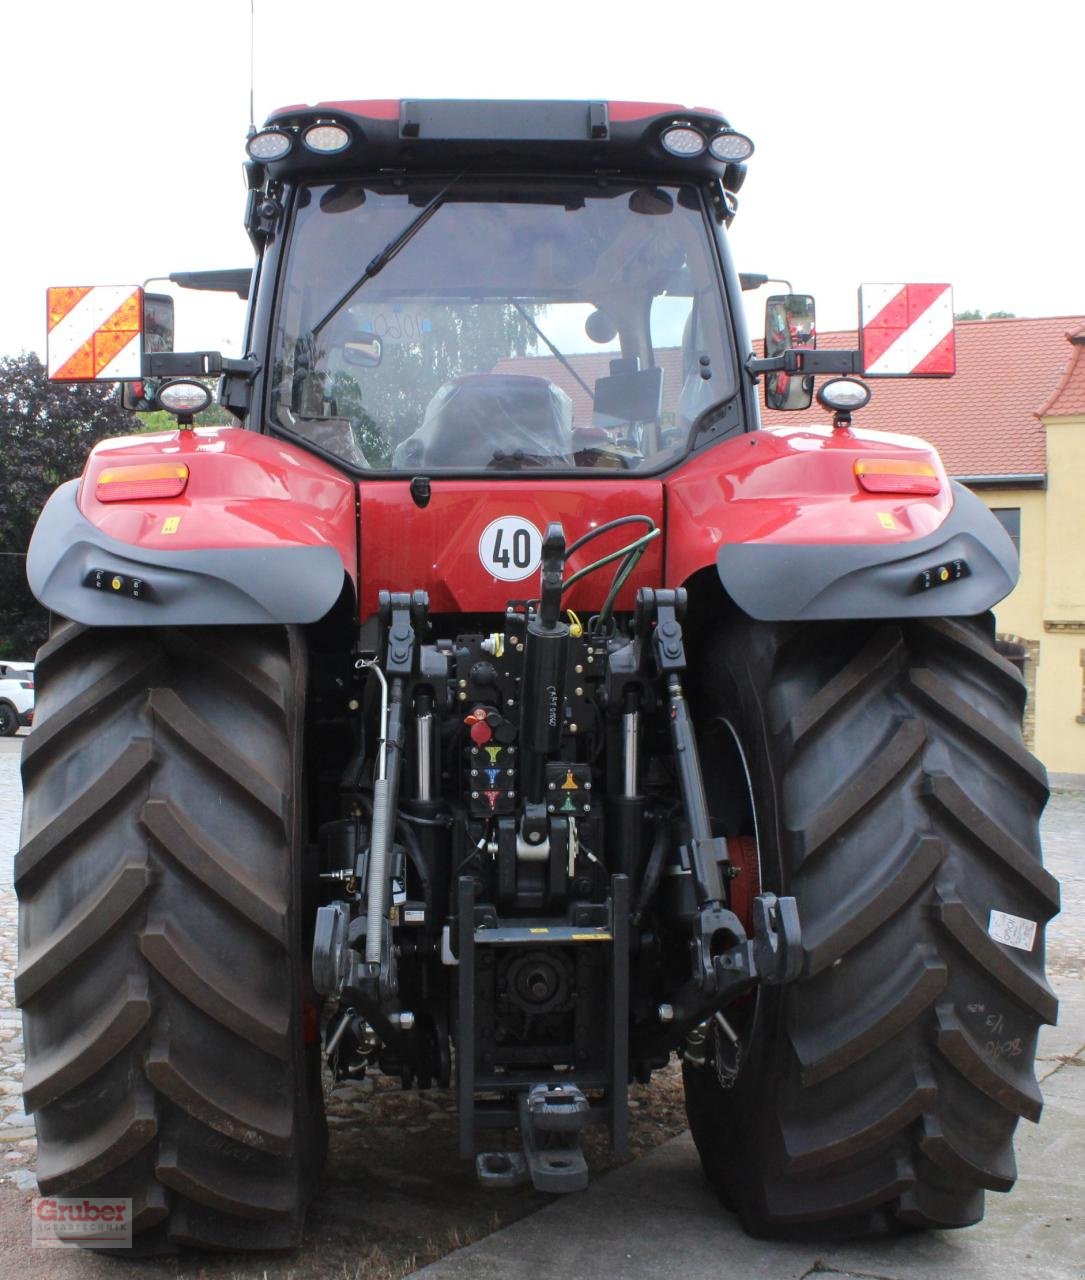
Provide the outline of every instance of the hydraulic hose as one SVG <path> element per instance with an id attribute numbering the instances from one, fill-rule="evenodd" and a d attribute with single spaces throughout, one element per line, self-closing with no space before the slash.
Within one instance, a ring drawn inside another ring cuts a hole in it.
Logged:
<path id="1" fill-rule="evenodd" d="M 649 855 L 635 908 L 632 915 L 634 925 L 638 924 L 657 889 L 659 884 L 668 847 L 668 823 L 658 815 L 656 819 L 653 844 Z"/>

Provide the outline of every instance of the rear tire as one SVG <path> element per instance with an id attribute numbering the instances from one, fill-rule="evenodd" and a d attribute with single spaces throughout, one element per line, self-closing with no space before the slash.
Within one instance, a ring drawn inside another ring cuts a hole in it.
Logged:
<path id="1" fill-rule="evenodd" d="M 965 1226 L 983 1217 L 985 1189 L 1007 1191 L 1017 1177 L 1011 1139 L 1019 1117 L 1038 1120 L 1042 1103 L 1033 1068 L 1039 1026 L 1055 1021 L 1057 1002 L 1043 975 L 1043 926 L 1058 910 L 1058 883 L 1041 867 L 1038 822 L 1047 794 L 1045 770 L 1021 744 L 1020 721 L 1025 694 L 1019 673 L 995 652 L 992 619 L 763 625 L 743 617 L 703 624 L 698 633 L 712 635 L 692 665 L 704 730 L 722 717 L 738 736 L 749 768 L 764 888 L 798 897 L 805 962 L 800 980 L 785 988 L 764 988 L 747 1014 L 743 1065 L 729 1088 L 713 1063 L 684 1066 L 688 1118 L 707 1176 L 751 1234 L 803 1238 L 844 1238 L 908 1228 Z M 1026 951 L 993 940 L 988 929 L 992 909 L 1036 922 L 1036 944 Z M 736 784 L 713 776 L 711 758 L 703 759 L 708 790 Z"/>
<path id="2" fill-rule="evenodd" d="M 136 1252 L 171 1252 L 184 1245 L 235 1250 L 294 1247 L 323 1160 L 324 1134 L 317 1045 L 303 1043 L 305 973 L 301 950 L 301 754 L 306 668 L 300 634 L 284 628 L 105 630 L 63 623 L 37 656 L 37 720 L 23 752 L 24 818 L 14 878 L 20 902 L 20 961 L 14 987 L 23 1013 L 26 1056 L 24 1104 L 37 1120 L 39 1184 L 44 1194 L 132 1198 Z"/>

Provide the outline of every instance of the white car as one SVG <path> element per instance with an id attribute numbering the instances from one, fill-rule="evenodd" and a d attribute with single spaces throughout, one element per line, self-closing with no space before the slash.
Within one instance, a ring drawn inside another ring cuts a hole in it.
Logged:
<path id="1" fill-rule="evenodd" d="M 0 736 L 13 736 L 19 727 L 29 727 L 33 720 L 35 690 L 34 675 L 34 663 L 0 660 Z"/>

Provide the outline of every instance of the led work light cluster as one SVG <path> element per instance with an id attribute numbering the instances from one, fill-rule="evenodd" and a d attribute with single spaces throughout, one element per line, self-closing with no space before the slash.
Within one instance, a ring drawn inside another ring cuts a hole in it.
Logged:
<path id="1" fill-rule="evenodd" d="M 754 144 L 747 136 L 729 129 L 718 132 L 710 138 L 699 128 L 688 122 L 676 121 L 665 129 L 660 138 L 661 144 L 666 151 L 675 156 L 692 158 L 700 155 L 707 149 L 714 158 L 725 163 L 739 163 L 746 160 L 753 154 Z"/>
<path id="2" fill-rule="evenodd" d="M 262 130 L 249 138 L 246 144 L 246 151 L 251 159 L 261 162 L 277 161 L 287 156 L 299 143 L 299 134 L 297 130 L 285 127 L 275 127 Z M 343 151 L 350 145 L 351 135 L 347 129 L 333 121 L 319 121 L 300 131 L 300 145 L 316 155 L 332 155 Z"/>

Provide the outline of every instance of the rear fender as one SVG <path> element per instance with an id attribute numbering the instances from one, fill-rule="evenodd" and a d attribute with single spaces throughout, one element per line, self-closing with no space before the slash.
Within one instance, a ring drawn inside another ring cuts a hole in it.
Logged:
<path id="1" fill-rule="evenodd" d="M 865 431 L 789 428 L 748 434 L 714 447 L 667 480 L 667 583 L 677 585 L 714 563 L 727 594 L 751 617 L 767 621 L 926 616 L 971 616 L 989 609 L 1012 590 L 1018 578 L 1018 554 L 997 520 L 977 496 L 949 479 L 933 447 L 913 438 Z M 866 492 L 855 477 L 854 462 L 872 458 L 928 461 L 938 480 L 938 492 L 927 496 Z"/>
<path id="2" fill-rule="evenodd" d="M 357 519 L 353 483 L 328 464 L 284 442 L 237 428 L 223 426 L 102 441 L 91 453 L 82 478 L 59 487 L 42 511 L 28 551 L 27 574 L 33 594 L 50 611 L 88 625 L 137 626 L 313 622 L 326 614 L 339 598 L 347 579 L 357 588 Z M 190 473 L 183 493 L 176 497 L 102 502 L 98 496 L 98 479 L 105 469 L 165 462 L 186 464 Z"/>

